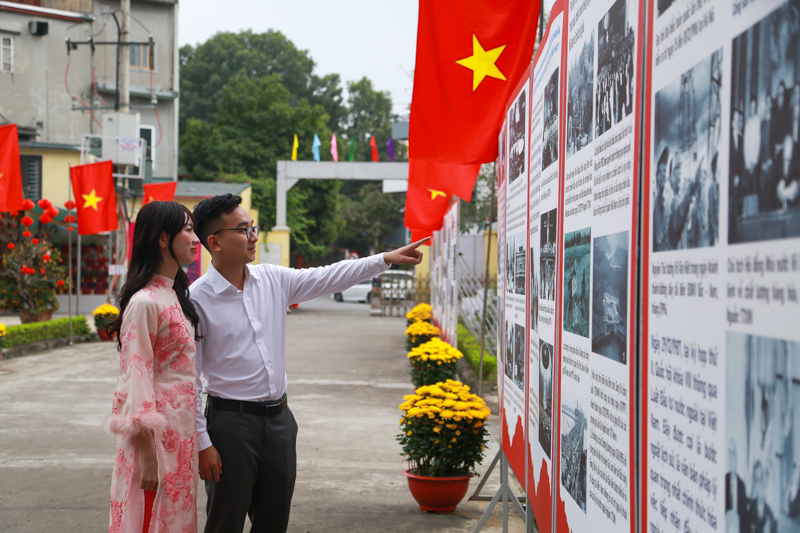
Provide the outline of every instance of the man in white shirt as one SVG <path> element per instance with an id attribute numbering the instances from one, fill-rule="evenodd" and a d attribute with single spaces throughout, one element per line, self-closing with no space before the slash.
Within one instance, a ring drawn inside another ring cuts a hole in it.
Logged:
<path id="1" fill-rule="evenodd" d="M 196 359 L 197 379 L 197 420 L 200 476 L 205 482 L 208 499 L 206 533 L 242 531 L 248 514 L 252 524 L 251 532 L 286 532 L 296 474 L 296 446 L 297 424 L 286 402 L 287 377 L 285 370 L 285 327 L 287 306 L 342 290 L 376 276 L 393 264 L 419 264 L 423 254 L 417 250 L 424 240 L 393 251 L 353 261 L 344 261 L 325 267 L 300 270 L 270 265 L 252 265 L 258 240 L 258 227 L 241 205 L 241 197 L 226 193 L 203 201 L 194 208 L 195 229 L 202 243 L 213 257 L 208 272 L 190 286 L 190 296 L 200 316 Z M 205 414 L 201 409 L 202 372 L 208 399 Z"/>

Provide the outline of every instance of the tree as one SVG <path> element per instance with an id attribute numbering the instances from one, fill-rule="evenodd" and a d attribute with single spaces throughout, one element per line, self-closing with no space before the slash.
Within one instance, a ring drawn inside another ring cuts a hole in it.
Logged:
<path id="1" fill-rule="evenodd" d="M 496 173 L 495 164 L 483 164 L 474 186 L 471 202 L 464 202 L 461 204 L 460 219 L 460 230 L 465 233 L 475 229 L 482 230 L 486 229 L 488 225 L 496 220 L 497 214 L 496 201 L 497 203 L 496 192 L 495 190 L 494 203 L 492 203 L 492 188 L 496 188 Z"/>
<path id="2" fill-rule="evenodd" d="M 181 159 L 187 169 L 196 179 L 208 181 L 215 180 L 252 183 L 253 189 L 253 205 L 260 210 L 259 224 L 270 229 L 275 223 L 276 190 L 275 173 L 278 160 L 290 158 L 294 133 L 298 135 L 301 146 L 299 159 L 311 159 L 311 143 L 316 132 L 324 142 L 331 136 L 325 125 L 328 117 L 321 105 L 311 105 L 303 98 L 293 104 L 288 90 L 283 86 L 281 77 L 276 74 L 262 78 L 250 79 L 238 73 L 222 91 L 217 111 L 210 122 L 189 119 L 181 146 Z M 339 183 L 332 181 L 309 182 L 301 181 L 287 194 L 287 221 L 291 229 L 291 247 L 310 261 L 327 253 L 340 228 L 336 221 Z"/>
<path id="3" fill-rule="evenodd" d="M 211 122 L 218 111 L 218 105 L 224 90 L 237 75 L 250 79 L 264 78 L 277 74 L 281 76 L 283 86 L 288 90 L 293 105 L 305 98 L 309 103 L 322 105 L 328 115 L 330 129 L 336 132 L 345 114 L 339 76 L 332 74 L 321 78 L 313 74 L 314 63 L 307 51 L 300 50 L 280 32 L 272 30 L 259 34 L 249 30 L 238 33 L 219 33 L 204 43 L 197 46 L 185 45 L 180 50 L 180 87 L 181 95 L 180 118 L 180 134 L 184 133 L 190 118 Z"/>
<path id="4" fill-rule="evenodd" d="M 341 247 L 357 251 L 360 255 L 373 254 L 386 248 L 385 238 L 403 224 L 403 217 L 402 209 L 405 203 L 405 194 L 399 193 L 387 194 L 382 192 L 381 182 L 368 182 L 359 189 L 356 199 L 343 195 L 341 197 L 341 207 L 339 213 L 339 219 L 344 227 L 336 241 Z"/>
<path id="5" fill-rule="evenodd" d="M 343 129 L 346 139 L 346 152 L 340 149 L 340 160 L 345 159 L 349 154 L 349 143 L 351 139 L 355 139 L 355 161 L 371 161 L 371 148 L 368 144 L 371 136 L 375 136 L 377 142 L 380 161 L 389 161 L 385 148 L 385 144 L 391 135 L 392 121 L 392 104 L 389 91 L 376 91 L 373 86 L 372 81 L 365 77 L 357 82 L 348 82 L 348 113 Z M 398 148 L 396 144 L 396 153 Z"/>

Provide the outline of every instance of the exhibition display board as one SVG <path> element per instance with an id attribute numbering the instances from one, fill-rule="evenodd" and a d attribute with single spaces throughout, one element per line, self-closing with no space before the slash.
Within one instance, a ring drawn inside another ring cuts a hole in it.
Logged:
<path id="1" fill-rule="evenodd" d="M 526 394 L 527 354 L 526 331 L 528 322 L 526 313 L 527 303 L 526 293 L 528 274 L 528 213 L 529 93 L 530 76 L 526 75 L 519 83 L 508 106 L 506 115 L 505 216 L 505 262 L 504 298 L 505 302 L 504 341 L 505 355 L 503 392 L 502 441 L 504 452 L 514 473 L 524 486 L 526 477 Z"/>
<path id="2" fill-rule="evenodd" d="M 700 2 L 650 2 L 647 20 L 649 44 L 646 56 L 643 237 L 642 290 L 641 392 L 642 532 L 784 532 L 800 530 L 800 344 L 798 289 L 800 285 L 800 32 L 800 2 L 707 0 Z"/>
<path id="3" fill-rule="evenodd" d="M 441 331 L 441 339 L 453 346 L 457 346 L 457 336 L 459 311 L 458 294 L 457 263 L 459 241 L 460 203 L 456 201 L 449 206 L 444 218 L 442 229 L 433 232 L 433 243 L 431 247 L 432 260 L 432 308 L 433 322 Z"/>
<path id="4" fill-rule="evenodd" d="M 557 379 L 555 371 L 556 319 L 556 274 L 559 264 L 556 244 L 558 232 L 560 195 L 559 149 L 562 130 L 559 126 L 561 90 L 562 25 L 563 15 L 558 2 L 550 14 L 550 23 L 533 63 L 530 106 L 530 148 L 528 208 L 529 259 L 528 336 L 528 452 L 527 493 L 540 531 L 550 531 L 552 523 L 552 471 L 554 418 L 553 411 Z"/>

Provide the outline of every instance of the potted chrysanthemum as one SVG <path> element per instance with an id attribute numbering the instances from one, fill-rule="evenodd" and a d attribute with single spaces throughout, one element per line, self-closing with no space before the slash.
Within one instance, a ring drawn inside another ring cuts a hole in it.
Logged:
<path id="1" fill-rule="evenodd" d="M 107 326 L 116 319 L 119 314 L 119 308 L 107 303 L 99 306 L 93 311 L 94 320 L 98 336 L 105 341 L 109 341 L 113 339 L 107 334 L 106 329 Z"/>
<path id="2" fill-rule="evenodd" d="M 5 349 L 6 335 L 6 327 L 4 324 L 0 323 L 0 352 L 4 347 Z"/>
<path id="3" fill-rule="evenodd" d="M 457 361 L 464 356 L 459 350 L 439 338 L 435 337 L 429 341 L 414 348 L 408 354 L 412 382 L 415 387 L 446 381 L 457 377 Z"/>
<path id="4" fill-rule="evenodd" d="M 422 321 L 427 322 L 431 322 L 432 318 L 432 309 L 430 305 L 426 303 L 420 303 L 409 311 L 406 315 L 407 321 L 407 325 L 411 325 L 413 323 Z"/>
<path id="5" fill-rule="evenodd" d="M 402 431 L 397 438 L 403 448 L 402 454 L 410 467 L 403 473 L 408 479 L 409 489 L 423 511 L 442 513 L 452 512 L 467 492 L 470 478 L 475 474 L 475 466 L 481 463 L 488 434 L 485 424 L 491 413 L 482 398 L 470 392 L 470 388 L 457 381 L 447 381 L 417 388 L 414 394 L 405 396 L 405 401 L 400 405 L 403 415 L 400 421 Z"/>
<path id="6" fill-rule="evenodd" d="M 407 338 L 406 343 L 406 349 L 410 350 L 431 340 L 432 338 L 441 336 L 441 331 L 439 328 L 428 322 L 421 321 L 412 323 L 407 329 L 405 333 Z"/>

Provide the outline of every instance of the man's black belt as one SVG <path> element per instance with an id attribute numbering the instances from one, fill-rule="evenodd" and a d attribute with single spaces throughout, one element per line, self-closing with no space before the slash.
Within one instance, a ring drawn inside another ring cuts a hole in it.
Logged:
<path id="1" fill-rule="evenodd" d="M 280 399 L 275 401 L 259 402 L 244 401 L 220 398 L 208 395 L 208 404 L 211 408 L 243 414 L 247 414 L 263 416 L 269 414 L 280 413 L 287 404 L 287 396 L 285 392 Z"/>

